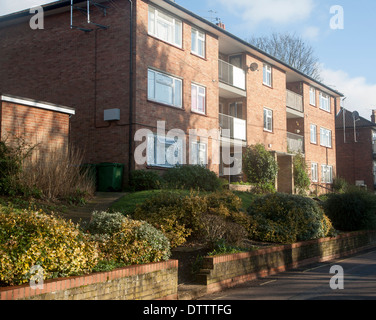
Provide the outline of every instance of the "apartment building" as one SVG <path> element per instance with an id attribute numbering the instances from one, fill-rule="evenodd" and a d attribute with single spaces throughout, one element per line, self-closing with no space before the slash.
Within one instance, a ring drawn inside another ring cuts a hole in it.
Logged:
<path id="1" fill-rule="evenodd" d="M 213 24 L 171 1 L 165 0 L 76 1 L 60 1 L 44 6 L 44 30 L 32 30 L 29 25 L 30 13 L 26 11 L 0 17 L 0 91 L 65 105 L 76 109 L 76 116 L 72 119 L 71 140 L 85 152 L 87 162 L 119 162 L 127 164 L 127 168 L 165 169 L 177 163 L 203 163 L 219 175 L 227 174 L 221 151 L 230 150 L 230 160 L 239 158 L 242 147 L 262 142 L 268 150 L 273 151 L 281 169 L 277 183 L 279 191 L 293 192 L 292 153 L 303 152 L 310 169 L 313 184 L 330 184 L 336 171 L 335 116 L 342 94 L 296 70 L 254 47 L 225 30 L 223 25 Z M 196 133 L 193 137 L 187 138 L 190 132 Z M 145 161 L 135 161 L 135 155 Z"/>
<path id="2" fill-rule="evenodd" d="M 337 175 L 345 179 L 351 185 L 363 186 L 374 192 L 376 184 L 376 110 L 373 111 L 370 121 L 362 117 L 356 112 L 352 112 L 346 109 L 342 108 L 336 117 L 336 132 L 337 136 L 336 143 L 337 157 L 338 161 L 337 168 Z"/>

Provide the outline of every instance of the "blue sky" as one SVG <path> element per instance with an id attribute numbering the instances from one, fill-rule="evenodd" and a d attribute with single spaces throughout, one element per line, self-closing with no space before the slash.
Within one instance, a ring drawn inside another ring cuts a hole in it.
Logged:
<path id="1" fill-rule="evenodd" d="M 176 3 L 199 15 L 215 22 L 215 18 L 220 18 L 225 25 L 227 30 L 240 38 L 245 39 L 255 36 L 267 35 L 273 32 L 291 32 L 303 37 L 314 49 L 321 62 L 322 76 L 326 84 L 343 93 L 347 97 L 344 106 L 350 110 L 358 110 L 363 117 L 369 119 L 372 108 L 376 109 L 376 38 L 374 34 L 376 30 L 376 0 L 370 0 L 251 0 L 176 0 Z M 36 5 L 51 2 L 42 0 L 0 0 L 0 15 L 32 7 Z M 344 19 L 344 29 L 334 30 L 330 28 L 330 22 L 334 15 L 330 13 L 330 8 L 335 5 L 343 7 Z"/>

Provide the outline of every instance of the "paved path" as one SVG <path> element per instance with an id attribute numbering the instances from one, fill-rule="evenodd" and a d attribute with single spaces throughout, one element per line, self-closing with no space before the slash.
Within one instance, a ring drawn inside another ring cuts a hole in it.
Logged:
<path id="1" fill-rule="evenodd" d="M 376 249 L 373 251 L 343 259 L 335 260 L 328 263 L 321 263 L 308 267 L 294 270 L 282 273 L 255 281 L 250 282 L 241 286 L 214 294 L 201 297 L 200 300 L 376 300 Z M 344 271 L 344 290 L 334 290 L 330 288 L 330 281 L 334 274 L 330 274 L 330 268 L 334 265 L 338 265 L 342 267 Z"/>
<path id="2" fill-rule="evenodd" d="M 89 220 L 93 211 L 98 211 L 107 210 L 110 206 L 113 203 L 119 199 L 127 193 L 120 192 L 96 192 L 94 198 L 89 201 L 86 205 L 82 206 L 77 206 L 73 208 L 69 208 L 69 209 L 61 215 L 66 219 L 70 219 L 77 224 L 79 221 L 85 221 Z"/>

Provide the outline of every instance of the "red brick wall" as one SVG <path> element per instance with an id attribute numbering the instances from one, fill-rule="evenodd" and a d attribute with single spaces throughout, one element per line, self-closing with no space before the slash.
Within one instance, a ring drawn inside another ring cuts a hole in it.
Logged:
<path id="1" fill-rule="evenodd" d="M 11 143 L 17 138 L 22 138 L 32 146 L 38 145 L 38 150 L 44 153 L 49 152 L 53 152 L 53 150 L 67 147 L 69 142 L 69 114 L 66 114 L 53 111 L 0 101 L 1 125 L 1 139 Z"/>

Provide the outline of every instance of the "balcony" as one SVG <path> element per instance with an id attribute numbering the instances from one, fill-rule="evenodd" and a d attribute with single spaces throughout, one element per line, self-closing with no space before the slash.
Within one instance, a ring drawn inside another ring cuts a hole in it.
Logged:
<path id="1" fill-rule="evenodd" d="M 295 118 L 304 117 L 303 96 L 289 90 L 286 90 L 286 104 L 287 108 L 288 118 Z"/>
<path id="2" fill-rule="evenodd" d="M 288 152 L 295 153 L 304 153 L 304 138 L 303 136 L 287 132 L 287 140 Z"/>
<path id="3" fill-rule="evenodd" d="M 235 139 L 239 140 L 246 141 L 246 120 L 241 119 L 230 116 L 223 114 L 219 113 L 219 120 L 220 128 L 222 129 L 221 136 L 226 138 Z M 229 132 L 224 131 L 225 129 L 229 130 Z"/>
<path id="4" fill-rule="evenodd" d="M 234 98 L 239 96 L 246 97 L 246 74 L 244 70 L 228 63 L 222 60 L 219 60 L 219 79 L 220 95 L 226 98 Z"/>

